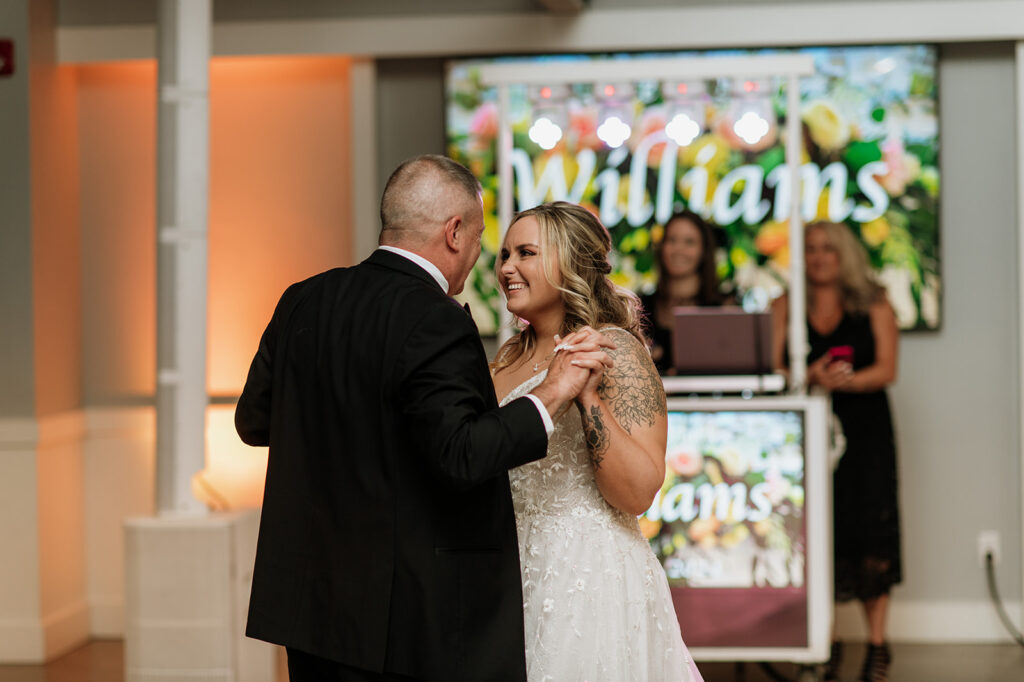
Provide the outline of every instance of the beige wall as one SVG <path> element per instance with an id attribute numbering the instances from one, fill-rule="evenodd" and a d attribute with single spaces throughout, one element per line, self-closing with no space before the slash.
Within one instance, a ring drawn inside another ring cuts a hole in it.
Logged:
<path id="1" fill-rule="evenodd" d="M 331 267 L 348 264 L 352 253 L 349 213 L 348 60 L 342 58 L 214 59 L 211 65 L 211 159 L 209 224 L 208 385 L 212 394 L 238 395 L 260 335 L 286 285 Z M 83 359 L 85 404 L 106 406 L 150 402 L 155 391 L 155 210 L 156 64 L 147 62 L 79 66 L 78 110 L 79 114 L 84 330 Z"/>
<path id="2" fill-rule="evenodd" d="M 78 67 L 78 115 L 81 209 L 83 332 L 82 356 L 84 404 L 99 405 L 136 400 L 151 400 L 155 390 L 155 264 L 156 70 L 154 62 Z"/>
<path id="3" fill-rule="evenodd" d="M 209 233 L 208 386 L 212 395 L 239 395 L 261 334 L 281 293 L 289 284 L 330 268 L 351 264 L 352 244 L 350 218 L 349 59 L 283 58 L 215 58 L 211 65 L 211 152 Z"/>

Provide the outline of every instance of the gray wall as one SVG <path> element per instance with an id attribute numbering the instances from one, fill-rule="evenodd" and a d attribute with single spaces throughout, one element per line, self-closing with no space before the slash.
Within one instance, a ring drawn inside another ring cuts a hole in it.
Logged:
<path id="1" fill-rule="evenodd" d="M 31 214 L 30 157 L 28 41 L 29 31 L 28 0 L 15 0 L 0 3 L 0 36 L 13 39 L 15 46 L 15 71 L 12 77 L 0 77 L 0 173 L 0 304 L 0 376 L 4 387 L 0 391 L 0 417 L 31 416 L 35 414 L 33 326 L 32 218 Z"/>
<path id="2" fill-rule="evenodd" d="M 382 192 L 390 174 L 404 159 L 426 153 L 443 154 L 446 148 L 444 123 L 445 101 L 443 77 L 444 59 L 386 59 L 377 61 L 377 129 L 378 189 Z"/>
<path id="3" fill-rule="evenodd" d="M 1013 45 L 945 45 L 940 52 L 940 103 L 942 192 L 941 220 L 944 288 L 943 327 L 939 332 L 904 333 L 901 338 L 899 382 L 891 389 L 899 444 L 904 546 L 904 582 L 894 594 L 896 599 L 916 602 L 983 601 L 988 597 L 976 553 L 978 532 L 991 529 L 1001 532 L 1002 562 L 998 569 L 1002 596 L 1013 601 L 1021 597 L 1021 549 L 1017 374 L 1017 285 L 1015 91 Z M 379 167 L 382 185 L 397 162 L 414 154 L 443 151 L 443 60 L 385 60 L 378 62 Z"/>
<path id="4" fill-rule="evenodd" d="M 941 225 L 944 293 L 942 330 L 902 335 L 899 382 L 892 391 L 900 447 L 906 580 L 898 595 L 915 599 L 981 599 L 986 593 L 976 554 L 978 531 L 989 529 L 1000 530 L 1003 546 L 999 591 L 1007 598 L 1019 598 L 1021 568 L 1020 485 L 1018 428 L 1017 283 L 1015 89 L 1012 44 L 944 45 L 940 53 L 940 103 L 942 192 Z"/>

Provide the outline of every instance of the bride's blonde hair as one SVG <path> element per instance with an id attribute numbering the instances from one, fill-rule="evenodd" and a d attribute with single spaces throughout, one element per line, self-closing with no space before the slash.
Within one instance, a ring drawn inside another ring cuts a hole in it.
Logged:
<path id="1" fill-rule="evenodd" d="M 619 327 L 631 333 L 646 346 L 646 342 L 641 327 L 640 302 L 636 294 L 613 283 L 607 275 L 612 271 L 608 256 L 612 245 L 609 232 L 595 216 L 580 206 L 566 202 L 551 202 L 517 213 L 511 225 L 526 217 L 534 217 L 539 225 L 541 251 L 545 276 L 552 283 L 557 279 L 553 268 L 557 265 L 562 285 L 556 287 L 560 292 L 565 314 L 560 336 L 565 336 L 587 325 L 595 329 L 610 326 Z M 528 324 L 519 334 L 507 341 L 490 367 L 495 373 L 532 354 L 537 342 L 535 330 Z M 501 258 L 495 267 L 500 270 Z"/>

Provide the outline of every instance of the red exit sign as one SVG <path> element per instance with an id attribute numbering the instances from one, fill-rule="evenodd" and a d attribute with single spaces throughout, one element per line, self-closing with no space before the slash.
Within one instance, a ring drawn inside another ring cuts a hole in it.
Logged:
<path id="1" fill-rule="evenodd" d="M 4 38 L 0 38 L 0 77 L 9 76 L 13 74 L 14 70 L 14 47 L 13 40 Z"/>

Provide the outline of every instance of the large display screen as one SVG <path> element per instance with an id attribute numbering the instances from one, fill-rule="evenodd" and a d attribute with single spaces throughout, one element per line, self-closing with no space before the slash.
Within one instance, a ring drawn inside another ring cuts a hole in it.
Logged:
<path id="1" fill-rule="evenodd" d="M 685 640 L 690 647 L 808 647 L 807 530 L 805 511 L 805 427 L 803 410 L 669 411 L 665 482 L 649 510 L 640 519 L 641 527 L 666 571 Z"/>
<path id="2" fill-rule="evenodd" d="M 513 86 L 509 89 L 515 210 L 522 210 L 548 200 L 568 200 L 588 206 L 612 232 L 614 281 L 638 292 L 650 292 L 655 284 L 654 248 L 671 213 L 684 207 L 701 214 L 714 224 L 719 245 L 717 261 L 724 292 L 742 297 L 750 292 L 779 295 L 787 282 L 789 261 L 788 228 L 792 179 L 784 162 L 784 123 L 787 117 L 785 84 L 778 80 L 713 79 L 683 82 L 582 83 L 569 86 Z M 940 325 L 939 190 L 936 48 L 923 45 L 808 48 L 799 51 L 813 56 L 816 73 L 799 82 L 804 139 L 799 210 L 804 221 L 846 222 L 865 247 L 880 279 L 886 286 L 901 328 L 935 329 Z M 496 89 L 480 84 L 481 64 L 518 59 L 451 61 L 446 74 L 448 155 L 468 166 L 483 183 L 486 227 L 481 258 L 463 294 L 483 334 L 496 333 L 502 303 L 493 272 L 502 226 L 498 225 L 496 149 L 498 114 Z M 630 60 L 635 55 L 562 55 L 524 58 L 533 62 L 576 60 Z M 679 56 L 737 55 L 736 51 L 674 53 Z"/>

